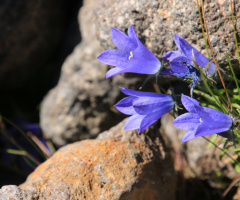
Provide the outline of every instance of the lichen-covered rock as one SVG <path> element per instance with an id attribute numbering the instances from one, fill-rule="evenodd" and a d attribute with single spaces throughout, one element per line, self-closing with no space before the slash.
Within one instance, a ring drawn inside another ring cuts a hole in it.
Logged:
<path id="1" fill-rule="evenodd" d="M 85 138 L 93 138 L 100 132 L 109 128 L 121 120 L 123 115 L 117 115 L 112 108 L 115 103 L 120 99 L 121 93 L 118 87 L 122 86 L 133 89 L 138 89 L 144 81 L 146 76 L 141 76 L 134 74 L 123 74 L 112 77 L 106 81 L 105 75 L 109 67 L 101 63 L 97 60 L 97 56 L 104 50 L 114 47 L 110 34 L 111 27 L 115 27 L 123 31 L 133 24 L 137 34 L 142 42 L 159 58 L 163 49 L 166 51 L 176 49 L 174 41 L 174 34 L 178 34 L 185 38 L 190 43 L 206 55 L 205 44 L 202 37 L 201 28 L 197 6 L 195 1 L 181 0 L 173 3 L 169 0 L 144 0 L 140 1 L 126 0 L 101 0 L 97 3 L 93 0 L 86 0 L 80 12 L 79 17 L 79 21 L 82 37 L 82 42 L 76 47 L 74 52 L 67 58 L 63 66 L 61 74 L 61 78 L 57 86 L 47 95 L 42 104 L 41 113 L 41 126 L 48 137 L 52 139 L 55 144 L 59 146 Z M 231 24 L 229 8 L 229 1 L 216 1 L 207 0 L 205 4 L 206 17 L 208 25 L 211 40 L 216 57 L 221 64 L 226 64 L 225 53 L 228 52 L 235 54 L 234 38 Z M 240 2 L 235 2 L 235 15 L 240 15 Z M 165 84 L 171 79 L 162 77 L 157 79 L 161 84 Z M 240 21 L 237 19 L 237 29 L 239 29 Z"/>
<path id="2" fill-rule="evenodd" d="M 176 188 L 177 178 L 174 170 L 173 163 L 168 150 L 165 146 L 158 130 L 150 127 L 146 134 L 138 135 L 136 131 L 123 131 L 124 121 L 108 131 L 100 134 L 98 138 L 93 140 L 85 140 L 71 144 L 61 148 L 48 160 L 37 168 L 19 188 L 31 191 L 36 194 L 39 200 L 44 199 L 101 199 L 141 200 L 145 199 L 152 200 L 165 199 L 170 200 L 174 200 L 176 196 Z"/>

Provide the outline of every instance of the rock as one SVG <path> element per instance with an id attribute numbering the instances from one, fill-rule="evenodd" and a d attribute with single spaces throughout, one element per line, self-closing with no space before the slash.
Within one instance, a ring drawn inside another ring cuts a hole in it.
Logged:
<path id="1" fill-rule="evenodd" d="M 176 191 L 177 177 L 174 171 L 173 163 L 168 150 L 165 145 L 158 130 L 154 128 L 149 128 L 146 134 L 138 135 L 136 131 L 124 131 L 123 128 L 124 121 L 119 124 L 108 131 L 101 133 L 97 139 L 80 141 L 63 147 L 56 152 L 52 157 L 42 164 L 27 178 L 26 182 L 19 186 L 23 190 L 30 190 L 39 200 L 44 199 L 99 199 L 144 200 L 142 199 L 155 200 L 161 199 L 174 200 L 176 197 Z"/>
<path id="2" fill-rule="evenodd" d="M 0 54 L 1 58 L 0 63 L 0 90 L 10 93 L 17 90 L 18 91 L 24 87 L 26 88 L 26 82 L 36 75 L 37 70 L 41 67 L 44 69 L 47 62 L 59 43 L 63 35 L 63 30 L 65 25 L 64 21 L 66 17 L 65 7 L 65 0 L 44 1 L 40 0 L 34 2 L 32 1 L 18 1 L 10 0 L 1 2 L 0 9 L 0 47 L 1 45 Z"/>
<path id="3" fill-rule="evenodd" d="M 34 199 L 34 194 L 29 190 L 20 189 L 20 188 L 14 185 L 9 185 L 7 186 L 3 186 L 0 190 L 0 199 L 3 200 L 19 200 L 21 199 L 26 200 L 30 200 Z"/>
<path id="4" fill-rule="evenodd" d="M 181 35 L 191 44 L 207 56 L 198 12 L 198 7 L 195 1 L 182 0 L 172 3 L 172 0 L 148 0 L 142 1 L 116 0 L 118 1 L 101 0 L 101 3 L 93 5 L 94 14 L 97 15 L 96 26 L 96 33 L 100 42 L 102 47 L 106 49 L 113 46 L 109 32 L 109 27 L 115 27 L 121 30 L 127 30 L 128 27 L 133 24 L 139 37 L 152 52 L 160 57 L 162 50 L 166 51 L 178 49 L 177 48 L 174 42 L 174 34 Z M 204 2 L 205 16 L 209 31 L 211 41 L 214 51 L 214 53 L 219 62 L 226 66 L 228 63 L 225 56 L 226 51 L 234 56 L 237 53 L 235 48 L 232 24 L 230 16 L 231 16 L 230 1 L 215 1 L 209 0 Z M 240 6 L 240 2 L 235 2 L 235 16 L 239 16 L 240 12 L 238 8 Z M 235 21 L 238 30 L 240 27 L 240 22 Z"/>
<path id="5" fill-rule="evenodd" d="M 110 27 L 115 27 L 125 32 L 129 26 L 133 24 L 140 39 L 159 59 L 163 49 L 166 51 L 176 49 L 174 42 L 174 34 L 176 33 L 182 36 L 198 49 L 206 55 L 204 42 L 202 35 L 197 6 L 195 1 L 177 1 L 172 5 L 172 1 L 160 0 L 131 1 L 127 0 L 102 0 L 97 3 L 93 0 L 85 1 L 79 15 L 79 21 L 82 37 L 82 42 L 76 47 L 74 52 L 67 58 L 63 66 L 59 83 L 45 98 L 42 103 L 40 119 L 42 127 L 48 138 L 52 139 L 57 146 L 61 146 L 68 143 L 87 138 L 95 138 L 99 132 L 106 130 L 119 122 L 123 117 L 123 115 L 118 115 L 113 111 L 113 106 L 122 96 L 119 87 L 122 86 L 133 89 L 138 89 L 141 85 L 146 77 L 133 74 L 126 74 L 115 76 L 105 81 L 105 74 L 109 67 L 99 62 L 96 58 L 102 51 L 114 47 L 110 35 Z M 231 26 L 231 20 L 226 18 L 229 14 L 229 2 L 222 3 L 221 1 L 214 3 L 210 1 L 205 3 L 206 17 L 215 54 L 219 62 L 226 65 L 225 52 L 235 52 L 234 39 Z M 167 84 L 172 79 L 161 77 L 158 80 L 161 85 Z M 236 27 L 240 27 L 240 22 L 238 19 Z M 240 15 L 240 11 L 236 11 L 235 15 Z M 236 8 L 240 3 L 236 1 Z M 144 88 L 145 91 L 149 90 Z"/>
<path id="6" fill-rule="evenodd" d="M 173 117 L 169 114 L 165 114 L 161 119 L 161 134 L 164 138 L 165 144 L 167 147 L 172 149 L 171 154 L 174 160 L 175 166 L 176 171 L 179 176 L 179 182 L 178 195 L 183 197 L 178 199 L 210 199 L 208 200 L 217 199 L 223 199 L 222 194 L 226 193 L 224 199 L 230 199 L 234 194 L 235 190 L 229 191 L 233 187 L 232 182 L 237 179 L 238 174 L 237 173 L 231 159 L 227 155 L 221 156 L 221 150 L 213 146 L 209 149 L 209 142 L 202 137 L 198 137 L 183 144 L 181 143 L 183 135 L 187 132 L 179 129 L 178 129 L 172 125 Z M 219 148 L 222 148 L 224 138 L 218 137 L 216 144 Z M 228 152 L 232 157 L 235 157 L 233 152 L 231 152 L 231 147 Z M 228 185 L 229 187 L 228 192 L 230 193 L 225 192 Z M 212 136 L 207 136 L 206 138 L 210 139 Z"/>
<path id="7" fill-rule="evenodd" d="M 106 80 L 106 74 L 108 67 L 97 60 L 97 56 L 102 52 L 100 45 L 96 37 L 95 22 L 96 19 L 92 14 L 91 10 L 93 5 L 96 4 L 95 1 L 86 1 L 84 6 L 80 12 L 79 19 L 81 27 L 82 41 L 75 49 L 73 53 L 67 58 L 62 68 L 61 76 L 58 85 L 47 95 L 42 104 L 40 116 L 40 123 L 43 130 L 47 137 L 52 139 L 56 145 L 61 146 L 65 144 L 83 139 L 96 137 L 101 131 L 106 130 L 116 124 L 123 119 L 123 115 L 116 115 L 116 110 L 113 109 L 113 106 L 122 96 L 119 86 L 136 88 L 141 86 L 140 80 L 142 80 L 144 76 L 121 76 Z"/>

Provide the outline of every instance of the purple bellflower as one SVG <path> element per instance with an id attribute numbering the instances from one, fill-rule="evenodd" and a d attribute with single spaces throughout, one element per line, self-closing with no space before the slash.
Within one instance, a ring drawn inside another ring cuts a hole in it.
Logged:
<path id="1" fill-rule="evenodd" d="M 175 104 L 173 99 L 171 95 L 162 94 L 151 92 L 147 92 L 137 91 L 121 87 L 122 92 L 127 95 L 130 95 L 118 102 L 115 106 L 119 111 L 127 115 L 133 115 L 126 121 L 124 129 L 127 130 L 132 130 L 139 129 L 139 133 L 140 133 L 159 119 L 160 117 L 173 109 Z"/>
<path id="2" fill-rule="evenodd" d="M 209 59 L 207 58 L 197 50 L 188 43 L 185 39 L 180 36 L 176 34 L 175 35 L 175 42 L 180 51 L 170 51 L 164 54 L 163 58 L 170 62 L 170 69 L 167 69 L 161 72 L 161 74 L 167 74 L 176 76 L 182 78 L 190 77 L 192 78 L 192 82 L 190 86 L 192 88 L 194 88 L 197 84 L 199 82 L 200 74 L 199 70 L 193 67 L 194 65 L 193 60 L 201 67 L 205 70 L 205 74 L 210 77 L 214 75 L 216 71 L 216 67 L 214 63 L 212 61 L 207 68 L 208 69 L 205 69 L 208 63 L 209 63 Z M 194 60 L 193 57 L 193 53 L 194 55 Z"/>
<path id="3" fill-rule="evenodd" d="M 159 71 L 161 67 L 161 63 L 140 41 L 137 37 L 132 24 L 128 29 L 128 37 L 126 34 L 115 28 L 111 28 L 111 34 L 112 40 L 115 45 L 118 49 L 110 49 L 105 51 L 98 56 L 98 59 L 102 62 L 109 65 L 116 66 L 109 70 L 106 75 L 106 78 L 119 74 L 127 72 L 143 74 L 155 74 Z"/>
<path id="4" fill-rule="evenodd" d="M 201 136 L 205 136 L 213 134 L 218 134 L 222 136 L 224 136 L 223 132 L 228 131 L 232 126 L 233 122 L 230 116 L 217 110 L 211 108 L 200 106 L 198 101 L 190 97 L 186 96 L 182 94 L 182 102 L 184 106 L 189 112 L 179 116 L 173 121 L 173 125 L 181 129 L 189 131 L 183 136 L 182 143 L 183 143 L 194 138 Z"/>

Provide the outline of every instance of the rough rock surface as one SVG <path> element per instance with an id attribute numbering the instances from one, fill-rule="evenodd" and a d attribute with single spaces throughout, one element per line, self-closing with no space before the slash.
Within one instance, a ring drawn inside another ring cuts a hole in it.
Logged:
<path id="1" fill-rule="evenodd" d="M 174 42 L 174 34 L 177 34 L 183 37 L 204 54 L 206 54 L 204 40 L 202 36 L 202 31 L 196 1 L 180 0 L 182 1 L 162 0 L 145 0 L 141 1 L 127 0 L 116 0 L 118 1 L 101 0 L 100 3 L 94 6 L 95 15 L 97 15 L 96 26 L 96 33 L 100 41 L 105 50 L 113 46 L 109 32 L 109 27 L 116 27 L 122 30 L 127 30 L 128 26 L 134 24 L 138 35 L 148 48 L 156 55 L 160 55 L 163 48 L 167 51 L 176 49 L 176 46 Z M 205 16 L 209 31 L 211 41 L 214 51 L 216 57 L 220 63 L 227 63 L 225 56 L 225 52 L 236 54 L 232 24 L 230 16 L 231 16 L 231 10 L 229 1 L 220 0 L 216 1 L 208 0 L 204 2 Z M 235 14 L 237 17 L 240 13 L 240 2 L 234 2 Z M 240 21 L 238 19 L 237 21 L 236 27 L 238 31 L 240 28 Z"/>
<path id="2" fill-rule="evenodd" d="M 20 185 L 21 190 L 31 191 L 37 199 L 59 199 L 63 200 L 72 199 L 102 199 L 141 200 L 145 199 L 152 200 L 165 199 L 170 200 L 174 200 L 176 196 L 176 190 L 177 178 L 175 173 L 173 163 L 169 151 L 165 146 L 158 129 L 154 128 L 149 128 L 146 134 L 138 135 L 136 131 L 123 131 L 124 120 L 123 122 L 109 130 L 99 135 L 97 139 L 80 141 L 63 147 L 59 150 L 48 160 L 42 164 L 27 178 L 26 182 Z"/>
<path id="3" fill-rule="evenodd" d="M 96 2 L 91 0 L 86 2 L 80 13 L 79 18 L 81 26 L 82 42 L 76 47 L 74 51 L 66 60 L 63 66 L 59 83 L 53 90 L 52 89 L 42 103 L 41 114 L 41 125 L 47 137 L 51 138 L 55 144 L 60 146 L 71 142 L 94 137 L 102 131 L 107 129 L 116 124 L 123 119 L 123 115 L 116 115 L 115 111 L 112 108 L 115 103 L 123 96 L 120 91 L 120 86 L 134 88 L 142 86 L 138 78 L 143 76 L 134 77 L 130 76 L 121 76 L 106 80 L 106 74 L 108 67 L 97 60 L 97 56 L 102 52 L 100 45 L 96 37 L 96 31 L 95 22 L 96 18 L 91 11 L 93 6 Z"/>
<path id="4" fill-rule="evenodd" d="M 59 43 L 62 36 L 64 25 L 65 9 L 64 4 L 65 0 L 56 0 L 50 1 L 46 0 L 28 1 L 19 1 L 9 0 L 7 1 L 2 1 L 0 5 L 0 58 L 0 90 L 9 91 L 19 89 L 34 75 L 39 67 L 43 67 Z"/>
<path id="5" fill-rule="evenodd" d="M 84 5 L 80 12 L 79 21 L 82 37 L 82 42 L 76 47 L 74 52 L 67 59 L 63 66 L 60 80 L 57 86 L 47 95 L 42 104 L 41 113 L 41 126 L 48 137 L 52 139 L 58 146 L 85 138 L 93 138 L 100 132 L 109 128 L 121 120 L 122 116 L 115 113 L 112 107 L 122 96 L 118 86 L 124 86 L 133 89 L 138 89 L 143 82 L 145 76 L 140 76 L 133 74 L 127 74 L 115 76 L 105 81 L 105 74 L 109 67 L 99 62 L 96 58 L 103 50 L 114 47 L 110 37 L 110 26 L 115 27 L 125 32 L 129 26 L 133 24 L 140 39 L 154 54 L 160 58 L 160 54 L 163 48 L 165 51 L 176 49 L 173 39 L 175 32 L 185 38 L 198 49 L 205 53 L 205 48 L 204 41 L 202 37 L 197 5 L 195 1 L 181 0 L 182 1 L 160 0 L 145 0 L 141 1 L 125 0 L 102 0 L 97 3 L 93 0 L 84 1 Z M 206 17 L 213 47 L 218 61 L 224 65 L 226 51 L 235 54 L 234 40 L 230 17 L 229 1 L 213 1 L 207 0 L 205 4 Z M 235 14 L 240 16 L 240 2 L 235 2 Z M 159 80 L 162 85 L 170 80 L 160 76 Z M 240 25 L 240 21 L 237 19 L 237 28 L 239 31 Z"/>
<path id="6" fill-rule="evenodd" d="M 9 185 L 7 186 L 3 186 L 0 190 L 0 199 L 3 200 L 30 200 L 34 199 L 34 195 L 31 191 L 27 190 L 21 189 L 18 187 L 14 185 Z"/>

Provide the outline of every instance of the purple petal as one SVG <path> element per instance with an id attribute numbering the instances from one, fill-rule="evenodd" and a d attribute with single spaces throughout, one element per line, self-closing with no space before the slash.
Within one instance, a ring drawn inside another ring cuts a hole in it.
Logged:
<path id="1" fill-rule="evenodd" d="M 144 97 L 138 98 L 133 101 L 133 106 L 136 112 L 141 115 L 146 115 L 157 112 L 161 112 L 166 113 L 173 109 L 174 107 L 174 102 L 171 96 L 169 95 L 164 96 L 166 97 Z"/>
<path id="2" fill-rule="evenodd" d="M 181 62 L 185 61 L 186 61 L 186 62 L 191 64 L 191 60 L 188 59 L 188 58 L 184 56 L 179 56 L 181 57 L 178 57 L 172 60 L 170 63 L 171 70 L 172 70 L 174 74 L 184 75 L 189 72 L 189 68 Z"/>
<path id="3" fill-rule="evenodd" d="M 164 58 L 164 59 L 170 61 L 177 57 L 182 56 L 184 56 L 184 54 L 179 51 L 173 51 L 175 50 L 171 51 L 168 52 L 161 56 Z"/>
<path id="4" fill-rule="evenodd" d="M 211 77 L 212 76 L 216 73 L 217 69 L 215 64 L 213 63 L 214 62 L 210 63 L 208 70 L 208 74 L 207 75 Z"/>
<path id="5" fill-rule="evenodd" d="M 119 111 L 127 115 L 132 115 L 136 114 L 136 112 L 132 105 L 132 101 L 137 98 L 135 97 L 130 97 L 132 96 L 128 97 L 127 97 L 119 101 L 115 106 Z"/>
<path id="6" fill-rule="evenodd" d="M 147 48 L 138 40 L 138 47 L 133 51 L 133 55 L 130 59 L 128 63 L 128 71 L 125 72 L 130 72 L 142 74 L 154 74 L 158 72 L 159 71 L 161 67 L 161 63 L 160 62 Z"/>
<path id="7" fill-rule="evenodd" d="M 161 111 L 159 112 L 158 112 L 145 116 L 142 121 L 140 125 L 139 132 L 139 133 L 143 132 L 146 129 L 151 125 L 157 121 L 157 120 L 161 118 L 161 116 L 165 114 L 166 112 Z"/>
<path id="8" fill-rule="evenodd" d="M 176 46 L 180 49 L 182 53 L 186 55 L 188 58 L 192 60 L 192 52 L 193 48 L 185 39 L 180 36 L 176 34 L 175 35 L 175 42 Z"/>
<path id="9" fill-rule="evenodd" d="M 196 49 L 189 44 L 185 39 L 180 36 L 175 34 L 175 42 L 178 48 L 191 60 L 193 60 L 192 55 L 193 53 L 194 55 L 196 63 L 200 66 L 200 67 L 205 68 L 209 61 L 209 59 L 207 58 Z M 216 71 L 216 67 L 214 63 L 211 63 L 209 68 L 208 69 L 208 74 L 209 76 L 213 76 L 214 75 Z"/>
<path id="10" fill-rule="evenodd" d="M 183 136 L 182 141 L 182 143 L 184 143 L 190 140 L 195 138 L 196 136 L 195 135 L 195 131 L 189 131 Z"/>
<path id="11" fill-rule="evenodd" d="M 111 69 L 106 73 L 106 78 L 109 78 L 115 75 L 123 73 L 124 69 L 119 67 L 115 67 Z"/>
<path id="12" fill-rule="evenodd" d="M 126 122 L 124 128 L 124 130 L 132 130 L 139 129 L 140 125 L 142 121 L 145 116 L 144 115 L 140 115 L 136 114 L 137 115 L 134 115 L 130 117 L 129 118 Z"/>
<path id="13" fill-rule="evenodd" d="M 111 30 L 111 34 L 112 40 L 115 45 L 117 48 L 127 52 L 133 51 L 137 46 L 137 41 L 134 39 L 127 36 L 126 34 L 121 31 L 117 29 L 112 27 Z"/>
<path id="14" fill-rule="evenodd" d="M 128 32 L 128 36 L 132 39 L 138 39 L 138 38 L 134 29 L 134 27 L 132 24 L 130 27 L 129 25 Z M 136 42 L 137 42 L 137 41 L 136 40 Z"/>
<path id="15" fill-rule="evenodd" d="M 201 124 L 200 119 L 198 115 L 194 113 L 186 113 L 182 115 L 181 115 L 174 120 L 172 124 L 178 128 L 181 129 L 191 131 L 197 130 L 197 127 Z"/>
<path id="16" fill-rule="evenodd" d="M 145 92 L 132 90 L 127 88 L 121 87 L 121 91 L 125 94 L 130 96 L 141 97 L 164 97 L 165 95 L 166 94 L 162 94 L 153 92 Z"/>
<path id="17" fill-rule="evenodd" d="M 223 127 L 211 126 L 213 127 L 208 126 L 211 124 L 209 123 L 203 123 L 205 122 L 201 123 L 201 126 L 200 124 L 196 132 L 195 136 L 204 136 L 214 134 L 220 133 L 225 131 L 229 130 L 229 128 Z"/>
<path id="18" fill-rule="evenodd" d="M 204 107 L 199 106 L 195 108 L 196 110 L 196 111 L 201 118 L 202 122 L 200 126 L 198 128 L 196 132 L 196 135 L 199 136 L 209 135 L 226 131 L 230 129 L 232 125 L 232 119 L 226 114 L 214 109 L 205 107 Z"/>
<path id="19" fill-rule="evenodd" d="M 98 59 L 102 62 L 109 65 L 116 66 L 124 68 L 126 67 L 126 63 L 128 62 L 128 54 L 126 54 L 126 52 L 119 50 L 113 49 L 109 49 L 111 50 L 107 50 L 102 53 L 98 56 Z"/>
<path id="20" fill-rule="evenodd" d="M 195 106 L 198 106 L 199 104 L 200 103 L 196 100 L 183 94 L 182 95 L 181 99 L 182 103 L 187 110 L 192 113 L 196 113 Z"/>

